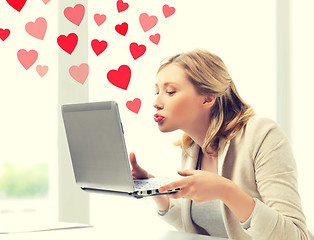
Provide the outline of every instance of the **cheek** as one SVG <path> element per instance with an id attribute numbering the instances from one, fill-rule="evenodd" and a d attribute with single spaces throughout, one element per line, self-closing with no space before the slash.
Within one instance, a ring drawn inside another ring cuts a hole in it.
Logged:
<path id="1" fill-rule="evenodd" d="M 193 115 L 197 108 L 197 104 L 195 103 L 194 99 L 189 98 L 185 97 L 180 97 L 182 98 L 178 101 L 176 103 L 173 109 L 173 114 L 175 114 L 175 116 L 183 118 L 189 117 L 192 115 Z"/>

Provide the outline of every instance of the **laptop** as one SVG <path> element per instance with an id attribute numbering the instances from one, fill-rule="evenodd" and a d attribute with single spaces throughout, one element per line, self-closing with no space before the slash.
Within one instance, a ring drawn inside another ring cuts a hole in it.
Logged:
<path id="1" fill-rule="evenodd" d="M 159 193 L 158 188 L 172 181 L 169 179 L 159 179 L 155 178 L 134 180 L 132 174 L 124 136 L 123 127 L 120 117 L 118 105 L 116 101 L 107 101 L 103 102 L 97 102 L 62 105 L 62 114 L 75 178 L 76 182 L 84 191 L 120 194 L 126 196 L 131 196 L 139 198 L 163 194 L 169 194 L 179 191 L 180 189 L 171 190 L 165 193 Z"/>

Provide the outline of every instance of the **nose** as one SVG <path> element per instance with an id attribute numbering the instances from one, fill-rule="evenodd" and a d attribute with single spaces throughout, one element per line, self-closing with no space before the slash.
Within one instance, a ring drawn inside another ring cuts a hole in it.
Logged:
<path id="1" fill-rule="evenodd" d="M 157 95 L 153 103 L 153 107 L 157 109 L 157 110 L 161 110 L 163 107 L 162 103 L 161 103 L 159 95 Z"/>

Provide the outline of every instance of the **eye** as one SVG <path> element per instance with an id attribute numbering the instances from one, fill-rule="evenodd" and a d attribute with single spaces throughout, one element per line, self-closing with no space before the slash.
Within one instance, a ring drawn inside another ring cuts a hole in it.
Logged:
<path id="1" fill-rule="evenodd" d="M 167 94 L 171 96 L 175 94 L 177 92 L 173 91 L 168 91 Z"/>

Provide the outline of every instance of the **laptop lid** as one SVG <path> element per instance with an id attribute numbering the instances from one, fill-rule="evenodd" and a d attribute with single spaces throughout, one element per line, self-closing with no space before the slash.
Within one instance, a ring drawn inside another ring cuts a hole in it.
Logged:
<path id="1" fill-rule="evenodd" d="M 62 112 L 70 153 L 76 182 L 83 188 L 97 189 L 101 189 L 124 192 L 133 192 L 134 190 L 132 173 L 131 172 L 127 151 L 123 134 L 123 130 L 117 103 L 114 101 L 87 103 L 77 104 L 62 105 Z"/>

